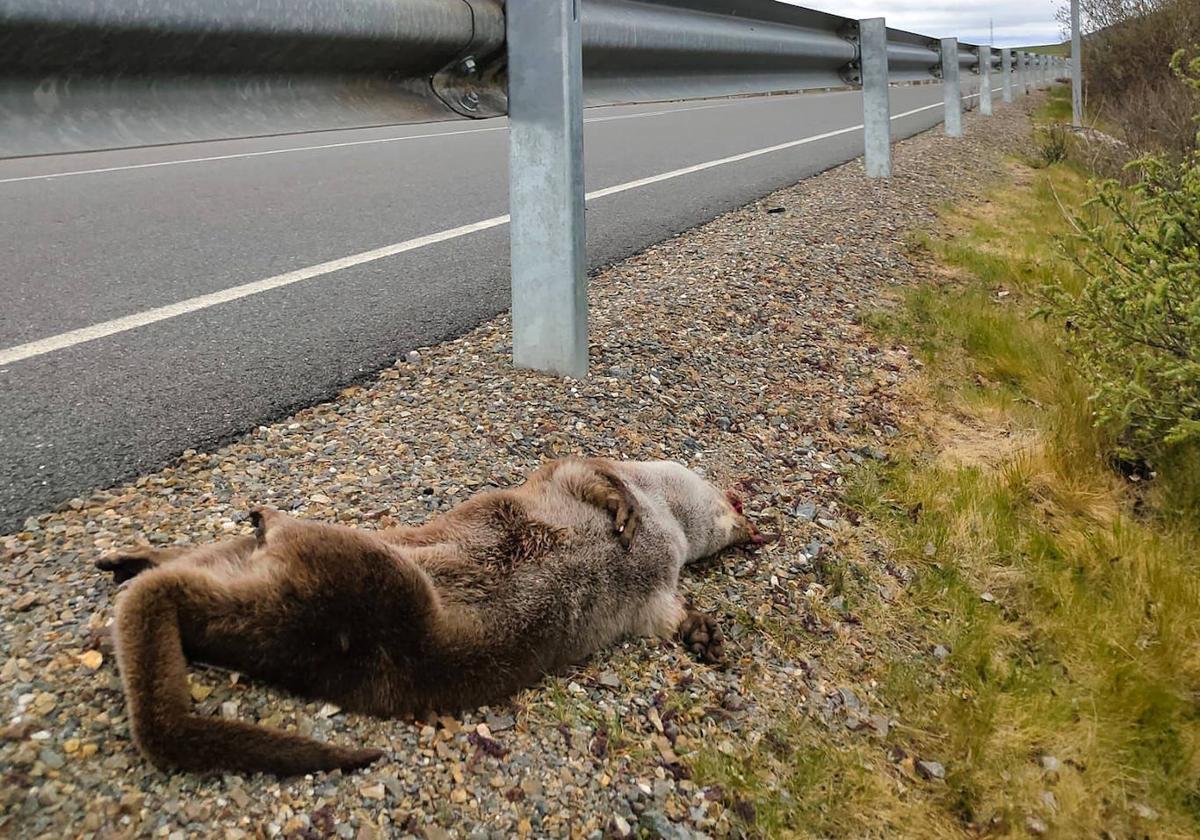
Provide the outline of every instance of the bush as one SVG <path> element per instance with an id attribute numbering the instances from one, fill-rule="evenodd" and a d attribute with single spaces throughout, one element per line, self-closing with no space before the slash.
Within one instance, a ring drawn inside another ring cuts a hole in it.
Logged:
<path id="1" fill-rule="evenodd" d="M 1068 330 L 1067 346 L 1094 388 L 1092 398 L 1098 422 L 1114 429 L 1122 446 L 1122 458 L 1154 464 L 1173 448 L 1200 445 L 1200 151 L 1193 150 L 1178 163 L 1155 156 L 1134 162 L 1141 178 L 1128 190 L 1111 180 L 1099 184 L 1096 196 L 1085 204 L 1089 212 L 1074 219 L 1078 232 L 1066 249 L 1084 277 L 1083 287 L 1075 294 L 1061 285 L 1047 288 L 1049 304 L 1044 311 L 1065 320 Z M 1200 89 L 1200 57 L 1191 61 L 1185 73 L 1181 52 L 1173 63 L 1177 72 L 1190 86 Z"/>
<path id="2" fill-rule="evenodd" d="M 1046 164 L 1051 165 L 1066 160 L 1070 151 L 1070 144 L 1071 132 L 1068 126 L 1062 123 L 1055 122 L 1036 128 L 1036 140 L 1041 160 Z"/>
<path id="3" fill-rule="evenodd" d="M 1200 113 L 1200 95 L 1192 95 L 1169 70 L 1166 60 L 1177 50 L 1200 41 L 1200 4 L 1195 0 L 1081 0 L 1085 31 L 1084 46 L 1084 78 L 1089 110 L 1104 122 L 1119 129 L 1124 139 L 1140 153 L 1166 152 L 1178 158 L 1192 149 L 1195 117 Z M 1066 3 L 1060 16 L 1066 21 Z"/>

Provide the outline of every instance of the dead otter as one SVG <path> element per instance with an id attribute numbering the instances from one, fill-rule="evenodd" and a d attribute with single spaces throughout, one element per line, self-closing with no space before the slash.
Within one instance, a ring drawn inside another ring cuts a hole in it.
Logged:
<path id="1" fill-rule="evenodd" d="M 234 669 L 305 696 L 334 702 L 349 710 L 383 716 L 467 707 L 495 701 L 627 635 L 681 635 L 691 651 L 710 661 L 720 657 L 722 640 L 714 621 L 686 608 L 677 591 L 680 567 L 734 544 L 757 540 L 755 530 L 721 491 L 679 463 L 566 459 L 547 463 L 516 489 L 482 493 L 422 526 L 373 532 L 303 521 L 266 508 L 251 513 L 257 535 L 201 548 L 137 549 L 104 557 L 95 564 L 128 584 L 117 598 L 115 641 L 135 742 L 157 764 L 191 770 L 219 769 L 287 774 L 364 766 L 384 755 L 380 750 L 347 748 L 244 722 L 192 715 L 186 683 L 186 657 Z"/>

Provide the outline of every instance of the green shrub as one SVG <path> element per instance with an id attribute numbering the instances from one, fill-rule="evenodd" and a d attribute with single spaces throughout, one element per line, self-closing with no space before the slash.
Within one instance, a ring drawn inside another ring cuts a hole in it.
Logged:
<path id="1" fill-rule="evenodd" d="M 1053 122 L 1046 125 L 1037 127 L 1035 136 L 1041 160 L 1048 166 L 1066 160 L 1070 151 L 1070 144 L 1071 132 L 1068 126 L 1060 122 Z"/>
<path id="2" fill-rule="evenodd" d="M 1094 388 L 1092 398 L 1098 422 L 1114 429 L 1122 446 L 1121 457 L 1156 464 L 1169 450 L 1200 445 L 1200 151 L 1194 149 L 1178 163 L 1154 156 L 1133 162 L 1140 177 L 1128 190 L 1111 180 L 1100 183 L 1083 216 L 1075 216 L 1077 232 L 1066 249 L 1084 277 L 1083 289 L 1075 293 L 1061 285 L 1049 287 L 1047 313 L 1064 320 L 1068 328 L 1067 346 Z M 1200 57 L 1184 64 L 1183 53 L 1177 53 L 1173 62 L 1176 72 L 1191 86 L 1200 90 Z"/>

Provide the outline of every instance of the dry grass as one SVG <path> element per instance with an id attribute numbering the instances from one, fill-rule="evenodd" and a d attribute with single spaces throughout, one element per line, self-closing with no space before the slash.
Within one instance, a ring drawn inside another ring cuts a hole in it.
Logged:
<path id="1" fill-rule="evenodd" d="M 1012 183 L 985 206 L 956 208 L 947 214 L 950 235 L 921 243 L 949 273 L 949 281 L 912 290 L 898 309 L 880 319 L 878 328 L 920 348 L 927 366 L 925 429 L 913 430 L 911 449 L 894 465 L 864 472 L 850 494 L 854 504 L 891 544 L 896 558 L 918 570 L 917 582 L 900 608 L 870 616 L 886 634 L 898 626 L 923 628 L 926 645 L 944 644 L 951 654 L 934 670 L 918 655 L 894 658 L 883 677 L 888 695 L 911 724 L 908 752 L 946 756 L 947 784 L 943 790 L 921 789 L 927 817 L 942 816 L 942 829 L 1017 834 L 1042 828 L 1066 836 L 1194 836 L 1200 828 L 1200 582 L 1197 521 L 1156 519 L 1153 495 L 1121 479 L 1108 465 L 1109 441 L 1093 425 L 1086 391 L 1055 341 L 1057 326 L 1031 318 L 1040 285 L 1052 276 L 1072 282 L 1053 239 L 1066 230 L 1059 204 L 1076 207 L 1086 198 L 1087 178 L 1068 163 L 1038 168 L 1014 162 Z"/>

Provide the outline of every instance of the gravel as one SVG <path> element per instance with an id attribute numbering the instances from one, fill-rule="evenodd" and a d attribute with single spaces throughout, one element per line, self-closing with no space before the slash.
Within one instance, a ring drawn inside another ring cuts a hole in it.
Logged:
<path id="1" fill-rule="evenodd" d="M 857 321 L 889 288 L 918 280 L 903 248 L 907 232 L 932 223 L 939 203 L 981 194 L 1028 135 L 1027 99 L 986 123 L 970 114 L 966 139 L 955 142 L 934 131 L 898 144 L 891 183 L 867 182 L 857 161 L 812 178 L 613 265 L 591 278 L 592 377 L 570 382 L 510 367 L 508 319 L 496 319 L 453 341 L 408 354 L 376 379 L 214 452 L 186 452 L 174 466 L 29 519 L 21 531 L 0 538 L 4 574 L 0 591 L 0 833 L 17 837 L 111 836 L 320 838 L 573 836 L 721 836 L 754 808 L 691 781 L 689 760 L 705 745 L 727 752 L 767 736 L 776 713 L 800 706 L 836 738 L 885 739 L 890 723 L 870 684 L 827 669 L 821 655 L 830 638 L 849 639 L 868 656 L 873 647 L 843 602 L 829 604 L 822 575 L 855 531 L 838 499 L 848 473 L 865 459 L 883 458 L 904 407 L 898 387 L 917 367 L 905 349 L 878 346 Z M 377 526 L 421 521 L 487 487 L 513 484 L 544 459 L 573 453 L 679 460 L 740 491 L 761 528 L 782 537 L 756 555 L 732 553 L 684 581 L 695 601 L 724 619 L 731 662 L 722 671 L 695 664 L 674 644 L 632 640 L 519 694 L 507 705 L 427 720 L 376 720 L 282 694 L 224 671 L 195 668 L 190 688 L 196 712 L 259 722 L 345 743 L 384 747 L 390 758 L 363 772 L 288 779 L 163 773 L 134 750 L 108 634 L 114 588 L 90 566 L 97 553 L 141 542 L 205 541 L 248 532 L 247 508 L 266 503 L 312 518 Z M 786 621 L 806 654 L 800 659 L 754 628 L 767 619 Z M 905 572 L 890 568 L 889 598 L 908 581 Z"/>

